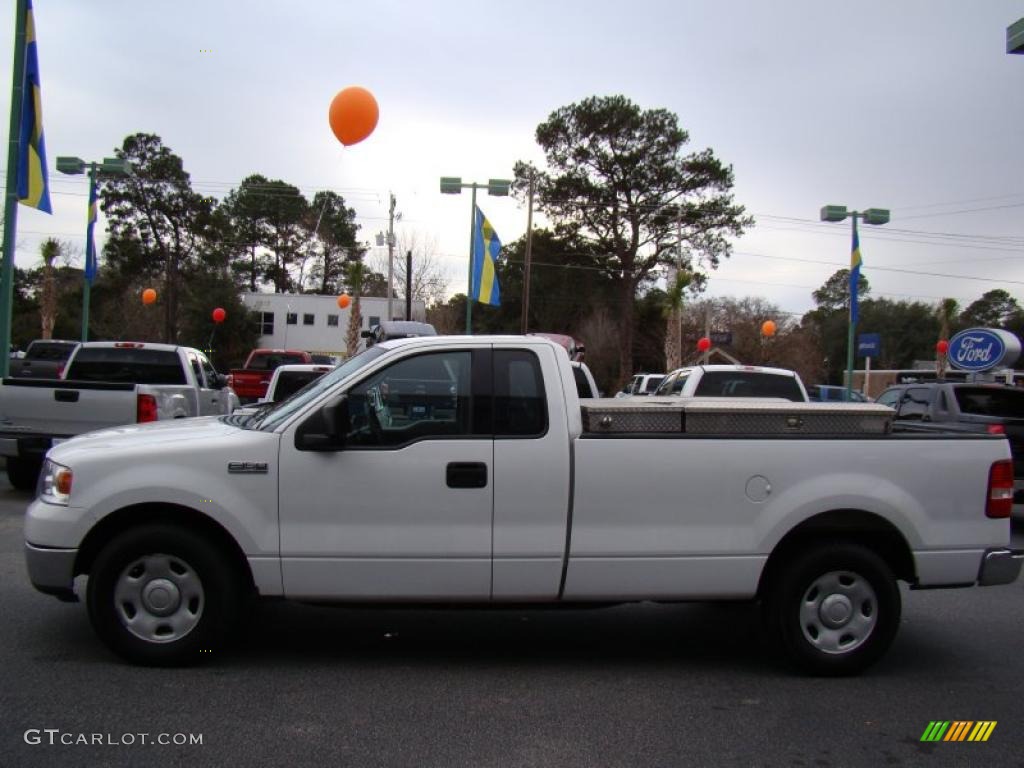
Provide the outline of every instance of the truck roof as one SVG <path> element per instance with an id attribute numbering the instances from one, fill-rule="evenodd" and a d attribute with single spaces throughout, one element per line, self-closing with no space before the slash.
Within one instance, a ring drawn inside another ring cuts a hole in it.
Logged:
<path id="1" fill-rule="evenodd" d="M 525 335 L 439 335 L 390 339 L 379 343 L 373 346 L 387 350 L 410 346 L 416 346 L 426 348 L 456 344 L 478 344 L 483 343 L 546 347 L 562 351 L 568 356 L 564 346 L 550 339 L 541 336 Z"/>
<path id="2" fill-rule="evenodd" d="M 686 366 L 674 370 L 670 373 L 676 373 L 676 371 L 690 371 L 700 369 L 708 372 L 719 371 L 746 371 L 776 375 L 781 375 L 793 377 L 797 376 L 796 372 L 792 370 L 772 367 L 736 364 L 712 364 L 708 365 L 700 365 Z"/>
<path id="3" fill-rule="evenodd" d="M 193 349 L 181 345 L 152 342 L 126 341 L 91 341 L 81 343 L 81 347 L 85 349 L 100 348 L 113 348 L 146 349 L 160 351 L 175 351 L 179 349 Z"/>

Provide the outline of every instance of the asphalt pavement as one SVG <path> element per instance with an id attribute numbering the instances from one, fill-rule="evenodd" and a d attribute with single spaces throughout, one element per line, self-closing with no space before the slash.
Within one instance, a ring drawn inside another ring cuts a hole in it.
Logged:
<path id="1" fill-rule="evenodd" d="M 21 548 L 21 516 L 29 499 L 0 481 L 0 766 L 190 765 L 468 766 L 910 766 L 955 765 L 1024 766 L 1024 651 L 1024 581 L 1001 587 L 904 593 L 904 619 L 893 649 L 870 673 L 851 679 L 816 679 L 791 675 L 763 649 L 753 608 L 747 605 L 642 605 L 593 610 L 357 610 L 267 602 L 255 614 L 239 647 L 214 653 L 203 667 L 164 670 L 130 667 L 111 656 L 92 634 L 83 604 L 64 604 L 33 591 L 27 580 Z M 932 720 L 996 721 L 986 743 L 921 742 L 921 735 Z"/>

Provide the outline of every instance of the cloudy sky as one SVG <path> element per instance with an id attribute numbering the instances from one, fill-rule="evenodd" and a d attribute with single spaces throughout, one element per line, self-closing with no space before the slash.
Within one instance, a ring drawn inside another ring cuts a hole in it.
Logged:
<path id="1" fill-rule="evenodd" d="M 710 295 L 763 296 L 786 312 L 801 313 L 813 306 L 810 293 L 849 260 L 849 224 L 819 224 L 817 211 L 826 203 L 892 209 L 891 224 L 861 231 L 864 271 L 876 296 L 931 301 L 950 295 L 967 304 L 991 288 L 1004 287 L 1024 302 L 1024 57 L 1005 54 L 1006 27 L 1024 15 L 1024 1 L 870 0 L 844 4 L 805 0 L 638 0 L 632 4 L 599 0 L 436 1 L 262 0 L 35 0 L 47 146 L 51 167 L 57 154 L 100 159 L 134 131 L 156 132 L 183 159 L 198 191 L 220 197 L 254 172 L 295 184 L 311 197 L 317 189 L 334 188 L 356 208 L 365 240 L 387 227 L 388 192 L 397 197 L 398 233 L 434 239 L 455 290 L 464 290 L 470 196 L 441 196 L 437 179 L 450 175 L 473 181 L 509 176 L 516 159 L 541 161 L 533 131 L 553 110 L 592 95 L 623 94 L 645 108 L 667 108 L 678 115 L 695 151 L 709 146 L 735 170 L 736 198 L 757 218 L 757 226 L 735 244 L 735 254 L 710 279 Z M 32 267 L 45 235 L 83 244 L 87 182 L 52 172 L 53 217 L 20 207 L 17 264 Z M 361 85 L 374 92 L 382 112 L 377 130 L 362 144 L 343 149 L 328 129 L 327 108 L 335 92 L 348 85 Z M 504 242 L 524 234 L 527 214 L 512 198 L 482 198 L 480 203 Z M 13 40 L 13 2 L 8 1 L 0 39 Z M 0 82 L 10 83 L 10 53 L 1 56 Z"/>

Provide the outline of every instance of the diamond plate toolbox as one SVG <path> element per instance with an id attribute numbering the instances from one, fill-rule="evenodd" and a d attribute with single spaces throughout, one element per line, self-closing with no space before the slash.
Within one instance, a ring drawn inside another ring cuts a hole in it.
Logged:
<path id="1" fill-rule="evenodd" d="M 582 406 L 584 426 L 585 431 L 600 433 L 679 433 L 683 431 L 683 411 L 680 405 L 676 404 L 659 405 L 655 408 L 648 404 L 641 405 L 607 398 L 592 400 Z"/>
<path id="2" fill-rule="evenodd" d="M 894 411 L 886 406 L 877 404 L 845 403 L 840 404 L 822 403 L 798 403 L 783 401 L 763 401 L 734 399 L 730 401 L 694 400 L 684 405 L 684 431 L 689 434 L 745 435 L 846 435 L 885 434 L 890 433 Z"/>
<path id="3" fill-rule="evenodd" d="M 894 411 L 888 407 L 876 404 L 861 404 L 799 403 L 782 400 L 725 398 L 701 398 L 686 400 L 675 398 L 644 398 L 642 402 L 608 399 L 594 400 L 582 406 L 585 431 L 593 433 L 683 433 L 698 435 L 877 435 L 890 433 Z"/>

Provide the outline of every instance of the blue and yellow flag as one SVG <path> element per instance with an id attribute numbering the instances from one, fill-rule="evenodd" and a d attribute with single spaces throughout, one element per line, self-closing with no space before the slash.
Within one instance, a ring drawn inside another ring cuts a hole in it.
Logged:
<path id="1" fill-rule="evenodd" d="M 492 226 L 477 206 L 475 212 L 472 263 L 471 299 L 494 306 L 500 306 L 500 293 L 496 270 L 496 265 L 502 246 Z"/>
<path id="2" fill-rule="evenodd" d="M 862 261 L 859 245 L 859 238 L 855 223 L 854 221 L 851 258 L 850 277 L 850 321 L 852 325 L 856 325 L 858 318 L 858 286 Z"/>
<path id="3" fill-rule="evenodd" d="M 48 213 L 52 213 L 48 187 L 48 180 L 42 120 L 40 78 L 33 16 L 31 0 L 28 0 L 26 19 L 26 47 L 18 153 L 17 188 L 19 202 Z"/>
<path id="4" fill-rule="evenodd" d="M 98 268 L 94 238 L 94 229 L 97 217 L 97 201 L 96 184 L 91 182 L 88 212 L 85 269 L 85 279 L 91 284 L 95 278 Z"/>

